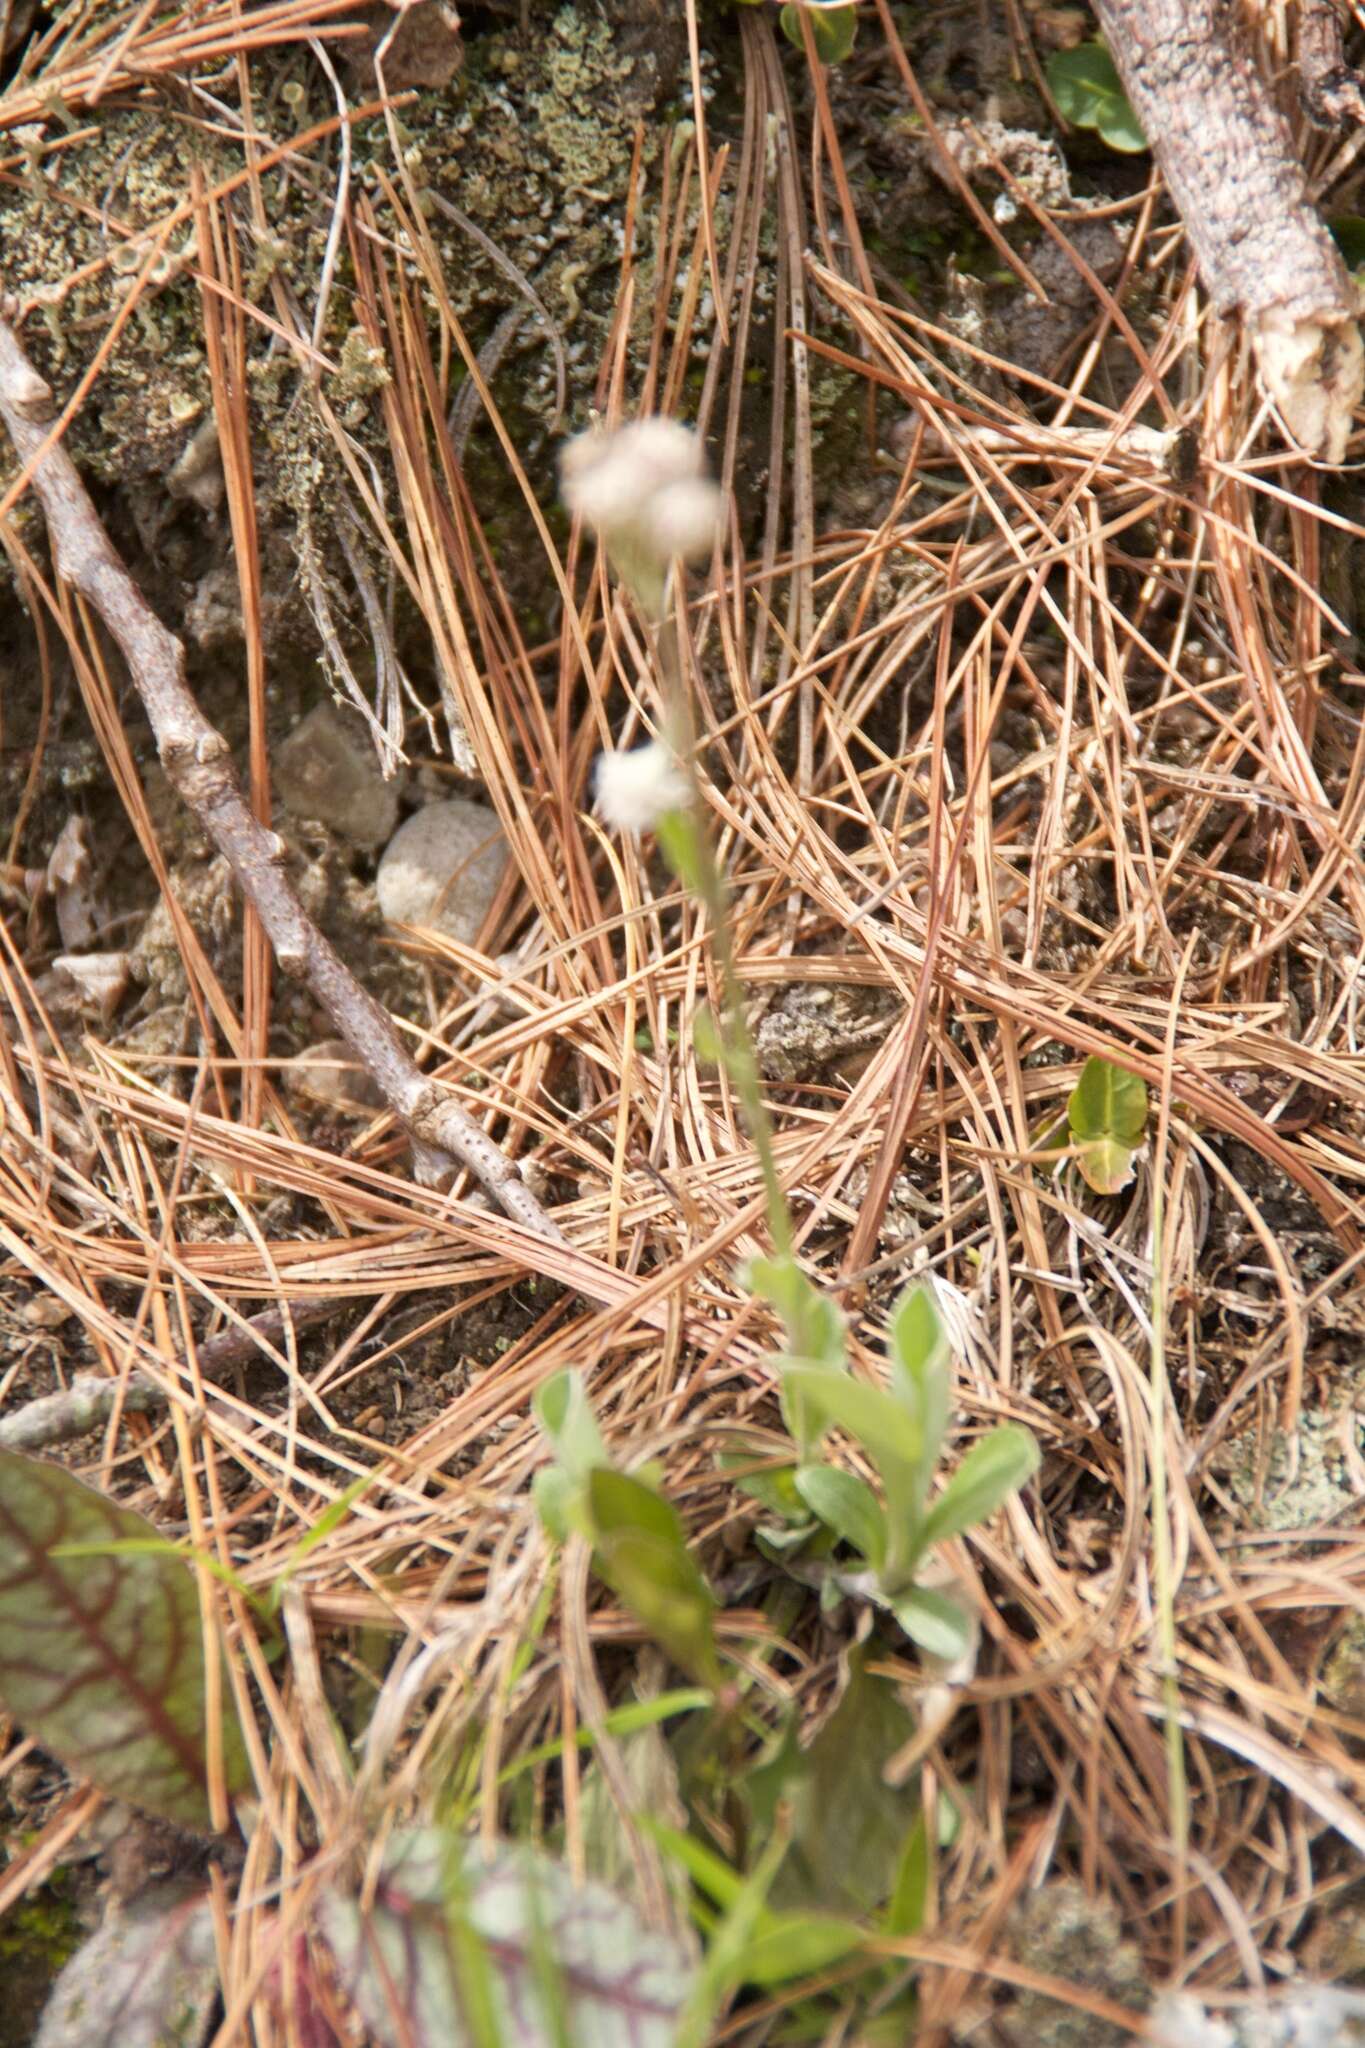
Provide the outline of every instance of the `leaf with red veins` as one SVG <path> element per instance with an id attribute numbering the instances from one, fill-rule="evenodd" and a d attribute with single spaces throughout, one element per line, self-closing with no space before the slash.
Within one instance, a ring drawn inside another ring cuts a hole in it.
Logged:
<path id="1" fill-rule="evenodd" d="M 0 1450 L 0 1703 L 34 1741 L 108 1794 L 197 1830 L 210 1828 L 205 1660 L 198 1586 L 190 1566 L 173 1552 L 129 1553 L 114 1546 L 155 1541 L 158 1533 L 145 1518 L 119 1505 L 51 1463 Z M 251 1778 L 240 1729 L 227 1697 L 221 1715 L 223 1776 L 229 1796 L 246 1789 Z M 59 1556 L 67 1546 L 81 1546 L 85 1555 Z"/>

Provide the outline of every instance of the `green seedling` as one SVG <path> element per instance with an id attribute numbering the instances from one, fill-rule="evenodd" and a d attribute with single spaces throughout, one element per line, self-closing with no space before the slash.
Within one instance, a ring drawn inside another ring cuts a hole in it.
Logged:
<path id="1" fill-rule="evenodd" d="M 840 1588 L 861 1593 L 890 1610 L 922 1651 L 950 1661 L 964 1654 L 971 1639 L 971 1618 L 952 1597 L 917 1582 L 931 1548 L 984 1521 L 1035 1472 L 1040 1454 L 1032 1433 L 1017 1425 L 999 1425 L 973 1445 L 945 1486 L 934 1496 L 931 1486 L 950 1416 L 951 1372 L 946 1335 L 929 1291 L 918 1285 L 903 1295 L 894 1312 L 889 1333 L 890 1385 L 884 1389 L 822 1366 L 790 1362 L 783 1367 L 783 1402 L 790 1424 L 795 1413 L 811 1438 L 836 1425 L 857 1442 L 881 1479 L 881 1497 L 863 1477 L 805 1454 L 794 1475 L 795 1490 L 815 1518 L 862 1561 L 862 1572 L 839 1574 Z"/>
<path id="2" fill-rule="evenodd" d="M 1082 1177 L 1097 1194 L 1111 1195 L 1121 1191 L 1133 1178 L 1135 1157 L 1144 1142 L 1148 1110 L 1148 1090 L 1141 1078 L 1096 1055 L 1088 1058 L 1067 1105 L 1068 1130 Z"/>
<path id="3" fill-rule="evenodd" d="M 678 1666 L 713 1693 L 725 1682 L 715 1643 L 713 1595 L 688 1546 L 680 1516 L 660 1492 L 648 1467 L 626 1474 L 611 1463 L 579 1373 L 563 1371 L 544 1383 L 534 1398 L 534 1413 L 555 1454 L 556 1464 L 536 1474 L 532 1491 L 545 1528 L 560 1543 L 576 1532 L 591 1544 L 596 1572 Z"/>

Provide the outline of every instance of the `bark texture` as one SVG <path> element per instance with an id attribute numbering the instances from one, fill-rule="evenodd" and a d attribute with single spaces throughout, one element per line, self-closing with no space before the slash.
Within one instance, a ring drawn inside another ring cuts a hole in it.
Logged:
<path id="1" fill-rule="evenodd" d="M 1310 117 L 1321 126 L 1332 127 L 1348 123 L 1365 124 L 1365 94 L 1359 74 L 1345 62 L 1342 19 L 1335 0 L 1300 0 L 1298 53 L 1301 97 Z"/>
<path id="2" fill-rule="evenodd" d="M 1221 313 L 1242 313 L 1255 346 L 1264 382 L 1292 435 L 1307 452 L 1340 461 L 1365 376 L 1359 327 L 1360 295 L 1311 200 L 1287 121 L 1271 95 L 1239 0 L 1096 0 L 1098 15 L 1119 72 L 1189 236 L 1205 286 Z"/>

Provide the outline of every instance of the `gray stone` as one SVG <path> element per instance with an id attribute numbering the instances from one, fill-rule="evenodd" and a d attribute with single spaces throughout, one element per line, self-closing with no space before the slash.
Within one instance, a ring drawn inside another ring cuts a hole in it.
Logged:
<path id="1" fill-rule="evenodd" d="M 359 719 L 349 718 L 332 704 L 321 704 L 307 714 L 276 753 L 271 766 L 274 791 L 297 817 L 316 819 L 349 843 L 363 847 L 379 846 L 391 835 L 397 819 L 399 780 L 384 780 L 373 745 Z"/>
<path id="2" fill-rule="evenodd" d="M 369 1116 L 384 1106 L 384 1099 L 372 1076 L 359 1063 L 344 1040 L 327 1039 L 305 1049 L 284 1072 L 285 1083 L 291 1093 L 345 1113 Z"/>
<path id="3" fill-rule="evenodd" d="M 466 944 L 473 943 L 499 887 L 509 859 L 509 850 L 497 816 L 488 808 L 460 798 L 426 805 L 405 822 L 384 851 L 375 880 L 381 911 L 390 922 L 427 926 Z"/>

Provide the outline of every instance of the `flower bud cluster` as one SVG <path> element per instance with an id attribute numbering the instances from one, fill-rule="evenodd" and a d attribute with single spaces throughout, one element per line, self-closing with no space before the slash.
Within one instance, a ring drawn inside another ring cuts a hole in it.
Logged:
<path id="1" fill-rule="evenodd" d="M 593 428 L 569 441 L 561 457 L 561 488 L 566 505 L 598 534 L 618 571 L 652 610 L 656 608 L 669 564 L 678 557 L 691 563 L 705 558 L 715 543 L 720 526 L 721 492 L 706 472 L 705 451 L 700 436 L 677 421 L 650 416 L 615 430 Z"/>
<path id="2" fill-rule="evenodd" d="M 606 753 L 598 757 L 595 782 L 597 806 L 606 822 L 615 830 L 637 833 L 653 829 L 665 814 L 685 807 L 690 796 L 685 774 L 670 748 L 659 740 L 635 749 Z"/>

